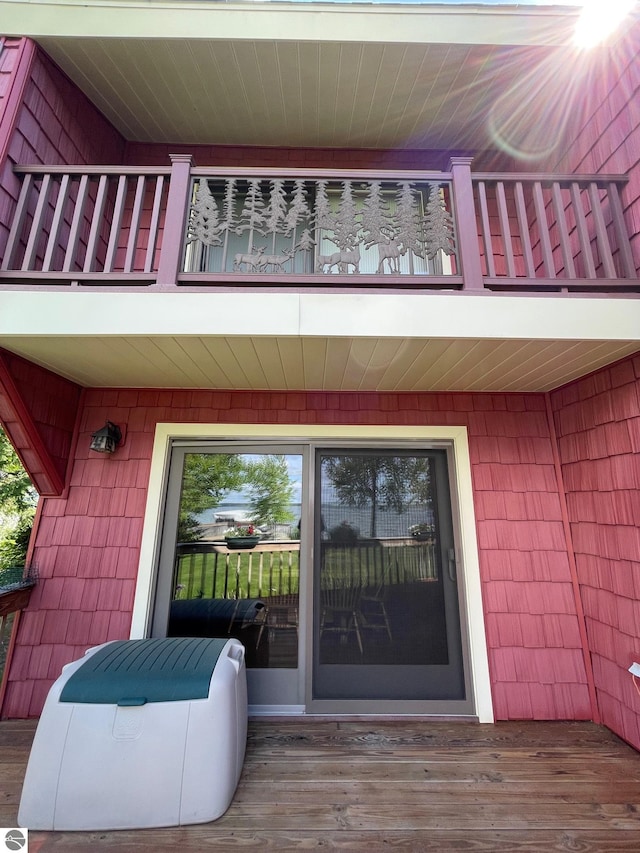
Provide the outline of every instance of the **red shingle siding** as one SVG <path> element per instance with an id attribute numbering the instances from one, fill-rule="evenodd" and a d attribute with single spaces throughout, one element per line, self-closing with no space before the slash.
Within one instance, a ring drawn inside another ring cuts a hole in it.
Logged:
<path id="1" fill-rule="evenodd" d="M 627 669 L 632 662 L 640 659 L 640 449 L 636 438 L 640 424 L 640 359 L 635 357 L 552 394 L 570 522 L 600 709 L 604 723 L 635 746 L 640 748 L 640 702 Z"/>
<path id="2" fill-rule="evenodd" d="M 0 122 L 4 117 L 8 100 L 11 90 L 20 53 L 20 48 L 22 40 L 18 38 L 0 37 Z"/>
<path id="3" fill-rule="evenodd" d="M 452 151 L 393 150 L 300 148 L 296 149 L 249 146 L 154 144 L 127 142 L 123 163 L 130 165 L 166 166 L 169 162 L 169 154 L 189 153 L 194 156 L 195 165 L 202 167 L 211 165 L 248 168 L 258 166 L 309 169 L 321 168 L 350 169 L 406 169 L 447 170 Z"/>
<path id="4" fill-rule="evenodd" d="M 128 636 L 133 601 L 154 430 L 158 421 L 277 423 L 467 425 L 469 432 L 488 645 L 497 718 L 587 718 L 591 716 L 543 396 L 518 395 L 327 393 L 272 393 L 149 390 L 95 390 L 86 392 L 68 498 L 46 500 L 34 551 L 43 576 L 28 610 L 23 613 L 18 639 L 19 663 L 11 670 L 4 714 L 18 716 L 37 713 L 49 667 L 42 661 L 56 649 L 56 662 L 85 646 Z M 99 457 L 88 450 L 90 434 L 107 416 L 127 426 L 126 441 L 113 457 Z M 37 679 L 38 689 L 31 693 L 24 688 L 25 679 Z M 34 660 L 24 652 L 42 645 Z"/>
<path id="5" fill-rule="evenodd" d="M 75 421 L 81 392 L 77 385 L 5 350 L 0 350 L 2 365 L 10 377 L 8 384 L 19 390 L 19 400 L 11 388 L 6 387 L 0 373 L 0 420 L 32 478 L 38 492 L 43 495 L 57 494 L 60 490 L 52 480 L 64 483 L 70 450 L 72 446 Z M 25 416 L 30 423 L 25 423 Z"/>
<path id="6" fill-rule="evenodd" d="M 71 164 L 108 164 L 121 162 L 124 146 L 124 140 L 92 104 L 44 54 L 38 51 L 30 80 L 25 92 L 23 104 L 10 150 L 14 162 L 26 163 Z"/>
<path id="7" fill-rule="evenodd" d="M 22 89 L 18 107 L 11 117 L 11 126 L 1 122 L 2 116 L 0 111 L 0 147 L 8 139 L 7 159 L 0 158 L 0 258 L 3 254 L 21 183 L 11 172 L 12 164 L 108 164 L 121 162 L 124 148 L 123 139 L 92 104 L 44 54 L 36 49 L 32 64 L 31 50 L 21 52 L 23 66 L 10 62 L 11 52 L 6 61 L 13 78 L 7 86 Z M 16 40 L 19 46 L 29 45 L 28 40 Z M 2 76 L 2 60 L 0 60 L 0 80 Z"/>
<path id="8" fill-rule="evenodd" d="M 0 258 L 3 252 L 9 232 L 9 227 L 20 185 L 19 179 L 12 173 L 11 164 L 7 157 L 7 152 L 13 130 L 19 110 L 24 87 L 31 67 L 33 52 L 29 43 L 23 39 L 2 38 L 0 42 L 0 220 Z"/>
<path id="9" fill-rule="evenodd" d="M 629 28 L 612 49 L 601 53 L 601 66 L 595 68 L 582 92 L 582 102 L 574 104 L 584 117 L 582 122 L 570 122 L 567 127 L 574 128 L 574 133 L 545 165 L 548 170 L 567 173 L 579 173 L 628 174 L 630 179 L 622 194 L 625 221 L 631 235 L 636 268 L 640 270 L 640 112 L 636 106 L 640 97 L 640 68 L 637 58 L 640 48 L 640 22 Z M 593 62 L 599 61 L 595 51 Z"/>
<path id="10" fill-rule="evenodd" d="M 640 748 L 640 700 L 626 669 L 640 654 L 640 358 L 635 358 L 598 372 L 552 394 L 553 406 L 578 574 L 581 586 L 599 706 L 603 722 L 635 746 Z M 640 48 L 640 25 L 629 28 L 609 53 L 609 64 L 591 75 L 586 101 L 582 106 L 583 122 L 575 127 L 575 134 L 544 168 L 566 172 L 628 173 L 630 179 L 622 194 L 625 220 L 630 233 L 636 265 L 640 269 L 640 113 L 635 107 L 640 97 L 640 67 L 636 59 Z"/>

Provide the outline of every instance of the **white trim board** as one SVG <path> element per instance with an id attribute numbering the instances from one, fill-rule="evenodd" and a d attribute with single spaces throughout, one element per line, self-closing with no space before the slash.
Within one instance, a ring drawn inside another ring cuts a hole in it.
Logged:
<path id="1" fill-rule="evenodd" d="M 463 567 L 463 592 L 466 609 L 469 642 L 471 678 L 478 722 L 489 723 L 494 721 L 483 609 L 467 428 L 462 426 L 440 427 L 357 425 L 235 424 L 159 423 L 156 427 L 132 620 L 130 638 L 146 637 L 150 621 L 154 581 L 159 548 L 163 493 L 172 440 L 229 439 L 236 441 L 249 440 L 282 440 L 309 441 L 328 440 L 447 442 L 453 445 L 456 500 L 459 513 L 461 560 Z"/>

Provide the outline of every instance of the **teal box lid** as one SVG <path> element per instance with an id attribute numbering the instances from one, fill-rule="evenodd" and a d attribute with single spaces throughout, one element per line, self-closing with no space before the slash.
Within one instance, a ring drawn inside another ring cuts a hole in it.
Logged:
<path id="1" fill-rule="evenodd" d="M 152 702 L 165 702 L 207 698 L 212 675 L 219 657 L 228 640 L 204 638 L 164 638 L 118 641 L 108 644 L 92 655 L 73 673 L 64 686 L 60 698 L 61 702 L 112 704 L 123 706 L 142 705 Z"/>

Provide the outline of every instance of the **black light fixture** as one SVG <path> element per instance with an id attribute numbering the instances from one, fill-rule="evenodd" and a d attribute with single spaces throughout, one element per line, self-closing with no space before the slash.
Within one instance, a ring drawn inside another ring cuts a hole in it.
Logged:
<path id="1" fill-rule="evenodd" d="M 122 433 L 120 427 L 108 420 L 104 427 L 92 434 L 91 440 L 90 449 L 97 452 L 106 453 L 113 453 L 122 439 Z"/>

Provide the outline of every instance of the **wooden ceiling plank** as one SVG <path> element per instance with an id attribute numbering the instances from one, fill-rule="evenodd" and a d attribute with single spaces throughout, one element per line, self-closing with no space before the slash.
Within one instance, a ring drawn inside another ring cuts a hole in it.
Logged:
<path id="1" fill-rule="evenodd" d="M 302 343 L 300 338 L 286 337 L 278 338 L 277 344 L 281 362 L 285 377 L 285 388 L 289 390 L 298 390 L 304 387 L 304 368 L 302 354 Z"/>
<path id="2" fill-rule="evenodd" d="M 304 389 L 316 390 L 323 389 L 325 386 L 328 352 L 328 340 L 320 338 L 306 338 L 302 340 L 302 355 L 304 379 Z"/>
<path id="3" fill-rule="evenodd" d="M 344 378 L 349 362 L 352 340 L 347 338 L 330 338 L 327 342 L 326 357 L 323 390 L 341 390 L 344 386 Z"/>

